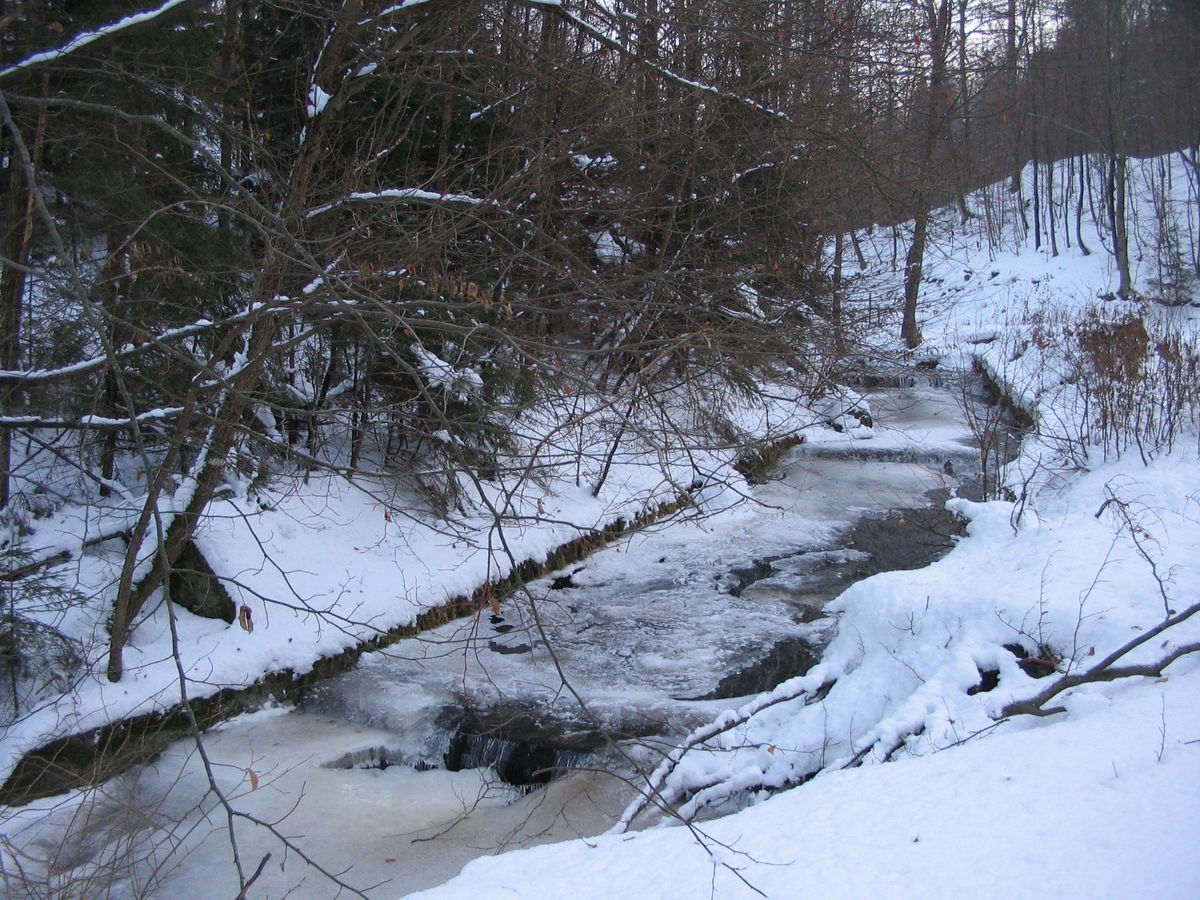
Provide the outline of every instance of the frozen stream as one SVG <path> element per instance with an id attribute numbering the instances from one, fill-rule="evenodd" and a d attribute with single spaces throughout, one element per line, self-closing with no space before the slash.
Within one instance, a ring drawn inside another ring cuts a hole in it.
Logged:
<path id="1" fill-rule="evenodd" d="M 530 587 L 530 598 L 506 598 L 497 617 L 488 611 L 363 657 L 357 668 L 325 683 L 297 709 L 261 712 L 224 725 L 204 741 L 215 778 L 238 798 L 235 808 L 272 823 L 315 860 L 370 897 L 395 897 L 448 880 L 468 859 L 502 849 L 599 832 L 629 797 L 623 781 L 586 770 L 527 794 L 503 784 L 494 768 L 469 768 L 493 760 L 508 780 L 546 780 L 549 768 L 582 764 L 622 766 L 604 732 L 632 757 L 647 753 L 637 740 L 677 734 L 745 696 L 806 669 L 836 624 L 821 608 L 851 580 L 882 568 L 920 564 L 946 542 L 944 521 L 925 511 L 955 483 L 952 473 L 977 469 L 977 454 L 953 391 L 919 386 L 870 394 L 876 428 L 796 447 L 748 503 L 708 519 L 640 533 Z M 214 803 L 193 744 L 182 742 L 149 767 L 123 775 L 107 787 L 111 799 L 94 813 L 99 835 L 132 835 L 153 820 L 171 822 L 187 853 L 174 855 L 157 874 L 157 895 L 199 900 L 237 895 L 224 811 Z M 271 853 L 248 897 L 324 898 L 338 895 L 332 883 L 249 821 L 236 824 L 243 868 L 248 876 Z M 880 529 L 877 517 L 890 510 L 911 511 Z M 140 852 L 150 852 L 152 829 L 139 831 Z"/>

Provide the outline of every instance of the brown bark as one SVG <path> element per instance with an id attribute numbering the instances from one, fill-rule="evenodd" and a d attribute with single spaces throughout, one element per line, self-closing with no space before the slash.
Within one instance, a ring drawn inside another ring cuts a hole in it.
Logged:
<path id="1" fill-rule="evenodd" d="M 949 126 L 950 111 L 943 106 L 943 94 L 947 73 L 947 57 L 952 20 L 950 0 L 925 0 L 922 6 L 929 37 L 929 74 L 927 86 L 927 103 L 922 113 L 925 117 L 916 176 L 913 237 L 906 255 L 903 311 L 901 335 L 907 347 L 912 350 L 923 341 L 917 320 L 917 310 L 931 207 L 930 191 L 935 147 Z"/>
<path id="2" fill-rule="evenodd" d="M 929 211 L 927 207 L 918 211 L 914 223 L 913 237 L 906 256 L 904 290 L 904 302 L 901 335 L 906 345 L 910 350 L 920 345 L 922 338 L 917 319 L 917 312 L 929 218 Z"/>

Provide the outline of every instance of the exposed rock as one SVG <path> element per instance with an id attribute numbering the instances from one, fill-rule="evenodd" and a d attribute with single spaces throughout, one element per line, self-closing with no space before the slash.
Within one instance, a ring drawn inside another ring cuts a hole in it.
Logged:
<path id="1" fill-rule="evenodd" d="M 191 540 L 185 544 L 175 565 L 171 570 L 168 581 L 169 598 L 180 606 L 199 616 L 233 622 L 236 614 L 235 604 L 197 546 Z"/>

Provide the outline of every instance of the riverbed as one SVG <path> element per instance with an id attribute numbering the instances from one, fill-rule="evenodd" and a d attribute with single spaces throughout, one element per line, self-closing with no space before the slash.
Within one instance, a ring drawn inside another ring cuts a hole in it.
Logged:
<path id="1" fill-rule="evenodd" d="M 397 897 L 447 880 L 473 857 L 519 846 L 597 834 L 633 795 L 625 778 L 689 728 L 812 665 L 837 624 L 823 609 L 848 583 L 882 569 L 923 565 L 951 545 L 955 525 L 939 506 L 978 466 L 977 437 L 962 410 L 963 390 L 926 383 L 870 392 L 873 428 L 834 432 L 793 449 L 743 503 L 721 513 L 643 531 L 542 580 L 488 610 L 363 657 L 356 668 L 324 683 L 295 708 L 265 710 L 226 724 L 205 736 L 203 761 L 193 742 L 177 743 L 151 766 L 126 773 L 105 786 L 88 816 L 95 827 L 73 852 L 84 857 L 97 846 L 128 847 L 126 895 L 152 885 L 154 893 L 186 900 L 237 895 L 228 815 L 209 788 L 212 779 L 232 800 L 238 857 L 246 878 L 258 872 L 249 897 L 334 897 L 332 875 L 370 897 Z M 262 821 L 295 844 L 288 851 Z"/>

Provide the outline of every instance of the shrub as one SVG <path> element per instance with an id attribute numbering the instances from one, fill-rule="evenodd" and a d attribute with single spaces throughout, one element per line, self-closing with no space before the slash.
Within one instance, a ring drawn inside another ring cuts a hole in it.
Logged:
<path id="1" fill-rule="evenodd" d="M 1085 444 L 1102 448 L 1105 456 L 1120 455 L 1135 447 L 1145 462 L 1164 451 L 1170 451 L 1181 434 L 1195 428 L 1200 410 L 1200 359 L 1196 337 L 1169 323 L 1157 323 L 1133 312 L 1109 319 L 1093 309 L 1065 330 L 1066 380 L 1078 390 L 1080 437 Z"/>

